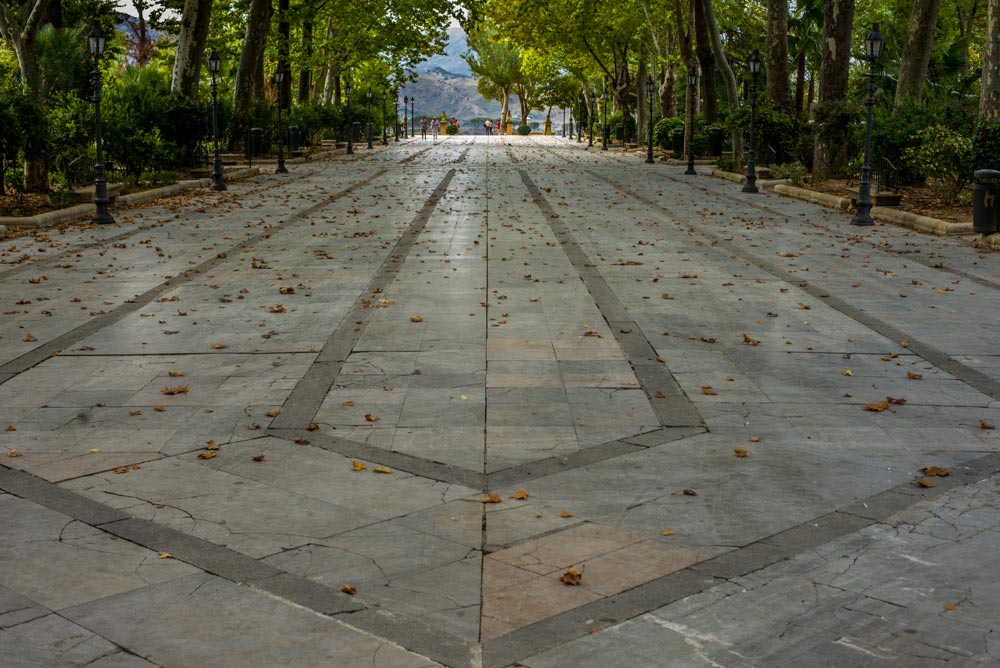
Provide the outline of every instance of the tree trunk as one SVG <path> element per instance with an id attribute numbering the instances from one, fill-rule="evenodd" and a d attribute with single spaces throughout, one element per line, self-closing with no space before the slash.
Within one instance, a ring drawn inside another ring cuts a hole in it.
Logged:
<path id="1" fill-rule="evenodd" d="M 195 94 L 200 78 L 201 67 L 210 24 L 212 0 L 185 0 L 182 16 L 171 85 L 172 92 L 190 98 Z"/>
<path id="2" fill-rule="evenodd" d="M 307 20 L 303 22 L 302 35 L 303 57 L 303 65 L 300 70 L 298 88 L 298 101 L 301 103 L 307 102 L 310 98 L 312 72 L 309 66 L 313 52 L 313 23 Z"/>
<path id="3" fill-rule="evenodd" d="M 986 25 L 981 94 L 980 101 L 980 120 L 985 123 L 1000 123 L 1000 0 L 990 0 Z"/>
<path id="4" fill-rule="evenodd" d="M 716 89 L 716 60 L 711 41 L 710 32 L 705 12 L 705 4 L 703 0 L 695 0 L 694 14 L 695 18 L 696 52 L 701 70 L 701 97 L 703 105 L 703 117 L 706 123 L 713 123 L 717 120 L 719 104 Z"/>
<path id="5" fill-rule="evenodd" d="M 765 46 L 766 90 L 767 98 L 775 109 L 787 112 L 791 110 L 791 103 L 789 85 L 788 44 L 788 0 L 767 0 L 767 32 Z"/>
<path id="6" fill-rule="evenodd" d="M 252 101 L 263 93 L 262 88 L 258 89 L 258 69 L 261 65 L 273 11 L 272 0 L 252 0 L 236 77 L 234 95 L 234 111 L 238 136 L 242 136 L 249 126 Z"/>
<path id="7" fill-rule="evenodd" d="M 919 102 L 922 98 L 936 25 L 937 25 L 941 0 L 914 0 L 908 25 L 907 38 L 901 60 L 894 105 L 900 105 L 907 97 Z"/>
<path id="8" fill-rule="evenodd" d="M 815 73 L 811 71 L 809 73 L 809 79 L 808 92 L 805 113 L 806 111 L 806 117 L 812 120 L 813 118 L 813 106 L 815 98 Z"/>
<path id="9" fill-rule="evenodd" d="M 289 0 L 278 0 L 278 33 L 279 37 L 278 44 L 278 67 L 283 67 L 286 73 L 290 73 L 290 25 L 288 20 Z M 291 76 L 285 76 L 278 97 L 279 102 L 283 109 L 289 109 L 291 98 Z"/>
<path id="10" fill-rule="evenodd" d="M 676 117 L 677 113 L 676 69 L 672 62 L 665 67 L 661 76 L 659 90 L 661 117 L 666 118 Z"/>
<path id="11" fill-rule="evenodd" d="M 797 64 L 795 94 L 795 101 L 794 105 L 796 118 L 801 121 L 803 117 L 805 88 L 806 56 L 804 49 L 800 49 L 797 55 Z"/>
<path id="12" fill-rule="evenodd" d="M 855 0 L 827 0 L 825 5 L 822 56 L 819 84 L 819 106 L 818 113 L 822 119 L 824 108 L 843 102 L 847 96 L 851 38 L 855 6 Z M 814 155 L 814 173 L 821 179 L 830 178 L 835 171 L 844 168 L 848 164 L 847 145 L 847 128 L 824 123 L 827 127 L 818 127 Z"/>
<path id="13" fill-rule="evenodd" d="M 640 50 L 640 57 L 635 78 L 637 133 L 640 142 L 645 143 L 647 138 L 648 122 L 647 90 L 646 83 L 648 72 L 647 64 L 645 61 L 645 50 Z"/>
<path id="14" fill-rule="evenodd" d="M 721 70 L 726 87 L 728 110 L 732 112 L 739 108 L 739 91 L 734 73 L 727 60 L 722 46 L 721 39 L 714 13 L 713 0 L 703 0 L 707 25 L 716 62 Z M 734 131 L 732 138 L 735 158 L 741 156 L 743 148 L 742 141 L 742 134 Z"/>

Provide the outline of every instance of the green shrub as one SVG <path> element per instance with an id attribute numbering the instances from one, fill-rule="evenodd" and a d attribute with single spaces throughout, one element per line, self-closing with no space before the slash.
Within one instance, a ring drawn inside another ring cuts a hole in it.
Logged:
<path id="1" fill-rule="evenodd" d="M 450 124 L 445 127 L 445 134 L 450 135 L 459 135 L 459 126 Z"/>
<path id="2" fill-rule="evenodd" d="M 661 148 L 666 150 L 672 148 L 672 135 L 674 130 L 684 128 L 685 122 L 683 117 L 679 116 L 675 117 L 663 118 L 654 125 L 654 142 Z"/>
<path id="3" fill-rule="evenodd" d="M 788 179 L 793 185 L 800 185 L 806 181 L 808 174 L 805 166 L 799 162 L 793 162 L 772 166 L 771 171 L 773 179 Z"/>
<path id="4" fill-rule="evenodd" d="M 94 108 L 91 102 L 83 99 L 72 93 L 59 93 L 52 99 L 48 113 L 49 140 L 51 149 L 50 169 L 54 170 L 56 178 L 54 180 L 70 187 L 80 185 L 93 176 L 92 169 L 95 160 L 94 137 Z"/>
<path id="5" fill-rule="evenodd" d="M 733 157 L 727 155 L 723 155 L 718 158 L 716 162 L 717 167 L 724 171 L 736 173 L 742 170 L 742 165 L 737 163 Z"/>
<path id="6" fill-rule="evenodd" d="M 903 156 L 905 162 L 938 181 L 949 203 L 953 203 L 972 176 L 973 168 L 973 139 L 943 125 L 935 125 L 919 132 L 916 136 L 917 144 L 907 149 Z"/>
<path id="7" fill-rule="evenodd" d="M 531 134 L 531 130 L 530 126 L 526 125 L 519 125 L 516 130 L 519 135 L 527 136 Z"/>
<path id="8" fill-rule="evenodd" d="M 178 182 L 178 175 L 176 171 L 162 170 L 161 171 L 143 172 L 140 177 L 139 181 L 143 183 L 147 183 L 154 186 L 169 185 Z"/>
<path id="9" fill-rule="evenodd" d="M 608 117 L 607 122 L 609 130 L 609 141 L 615 141 L 618 137 L 617 133 L 620 125 L 622 127 L 624 139 L 627 141 L 636 136 L 636 119 L 630 115 L 623 116 L 621 113 L 615 113 Z"/>
<path id="10" fill-rule="evenodd" d="M 980 123 L 976 129 L 975 134 L 973 154 L 973 165 L 975 169 L 991 169 L 1000 170 L 1000 124 L 992 124 Z"/>
<path id="11" fill-rule="evenodd" d="M 803 157 L 799 154 L 798 138 L 801 124 L 794 116 L 777 110 L 767 104 L 760 104 L 754 122 L 754 135 L 758 159 L 762 156 L 767 147 L 773 148 L 777 155 L 777 162 L 798 161 Z M 750 106 L 743 106 L 731 113 L 726 120 L 725 126 L 730 133 L 737 132 L 749 139 L 751 112 Z"/>

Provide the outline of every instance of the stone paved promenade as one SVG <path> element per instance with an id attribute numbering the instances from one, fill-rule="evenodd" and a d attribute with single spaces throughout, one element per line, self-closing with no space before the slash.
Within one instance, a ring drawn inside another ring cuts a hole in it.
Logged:
<path id="1" fill-rule="evenodd" d="M 1000 666 L 1000 394 L 1000 257 L 972 250 L 966 240 L 933 238 L 890 227 L 855 229 L 844 215 L 769 194 L 743 195 L 738 185 L 555 137 L 410 140 L 232 184 L 226 193 L 205 192 L 118 213 L 118 224 L 8 240 L 0 257 L 0 667 L 179 668 L 483 668 Z"/>

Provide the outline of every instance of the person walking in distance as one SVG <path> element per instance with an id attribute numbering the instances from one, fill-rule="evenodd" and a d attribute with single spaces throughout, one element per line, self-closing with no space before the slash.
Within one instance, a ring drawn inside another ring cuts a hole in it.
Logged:
<path id="1" fill-rule="evenodd" d="M 427 120 L 425 116 L 421 120 L 421 127 L 420 125 L 422 139 L 425 140 L 427 137 Z"/>
<path id="2" fill-rule="evenodd" d="M 439 121 L 435 118 L 431 124 L 432 138 L 435 142 L 438 138 L 440 127 Z"/>

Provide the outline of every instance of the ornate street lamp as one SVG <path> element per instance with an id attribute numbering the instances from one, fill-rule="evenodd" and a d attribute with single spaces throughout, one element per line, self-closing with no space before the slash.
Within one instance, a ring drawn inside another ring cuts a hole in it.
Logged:
<path id="1" fill-rule="evenodd" d="M 583 123 L 578 120 L 577 135 L 577 143 L 581 143 L 583 138 Z M 578 102 L 581 114 L 585 111 L 584 106 L 585 105 L 583 96 L 582 94 L 578 96 Z"/>
<path id="2" fill-rule="evenodd" d="M 273 79 L 274 83 L 277 87 L 277 125 L 278 159 L 275 173 L 288 173 L 284 160 L 284 145 L 281 120 L 281 111 L 283 104 L 283 85 L 286 75 L 283 65 L 279 64 L 273 75 Z"/>
<path id="3" fill-rule="evenodd" d="M 594 92 L 590 92 L 590 105 L 588 111 L 589 123 L 589 127 L 588 148 L 593 146 L 594 118 L 594 108 L 596 104 L 596 97 Z"/>
<path id="4" fill-rule="evenodd" d="M 647 98 L 647 157 L 645 161 L 648 164 L 654 164 L 653 153 L 653 107 L 652 103 L 654 90 L 654 83 L 651 76 L 647 76 L 646 86 Z"/>
<path id="5" fill-rule="evenodd" d="M 99 27 L 96 23 L 88 35 L 88 49 L 93 58 L 93 98 L 95 109 L 96 162 L 95 167 L 95 191 L 94 200 L 96 211 L 90 222 L 97 224 L 108 224 L 116 222 L 108 210 L 109 202 L 103 153 L 102 131 L 100 107 L 101 97 L 101 82 L 99 66 L 99 62 L 106 46 L 106 39 Z"/>
<path id="6" fill-rule="evenodd" d="M 749 144 L 747 154 L 747 161 L 746 182 L 741 191 L 747 193 L 758 193 L 759 191 L 756 185 L 755 154 L 755 128 L 757 81 L 761 66 L 761 59 L 759 55 L 759 51 L 755 49 L 748 59 L 748 68 L 751 75 L 751 113 L 749 137 Z"/>
<path id="7" fill-rule="evenodd" d="M 608 150 L 607 146 L 609 138 L 609 134 L 607 124 L 607 106 L 608 98 L 607 81 L 605 78 L 603 86 L 602 99 L 603 97 L 602 108 L 602 143 L 601 150 L 606 151 Z"/>
<path id="8" fill-rule="evenodd" d="M 572 142 L 573 138 L 573 111 L 571 106 L 569 114 L 569 138 Z"/>
<path id="9" fill-rule="evenodd" d="M 408 131 L 408 113 L 409 97 L 404 95 L 404 113 L 403 134 L 405 139 L 408 135 L 407 133 Z"/>
<path id="10" fill-rule="evenodd" d="M 384 89 L 381 96 L 382 100 L 382 118 L 383 124 L 382 141 L 382 145 L 385 146 L 388 144 L 387 133 L 387 122 L 386 109 L 387 93 Z"/>
<path id="11" fill-rule="evenodd" d="M 354 153 L 353 146 L 353 126 L 351 108 L 351 101 L 352 87 L 349 81 L 346 84 L 345 88 L 347 103 L 348 140 L 346 154 L 351 155 Z"/>
<path id="12" fill-rule="evenodd" d="M 411 109 L 410 117 L 411 129 L 410 133 L 411 137 L 415 137 L 415 97 L 411 95 L 410 99 Z"/>
<path id="13" fill-rule="evenodd" d="M 398 94 L 398 87 L 394 91 L 394 142 L 399 142 L 400 131 L 398 120 L 398 101 L 399 103 Z"/>
<path id="14" fill-rule="evenodd" d="M 699 73 L 696 67 L 690 67 L 688 74 L 688 83 L 690 90 L 690 105 L 688 114 L 690 135 L 687 149 L 688 151 L 688 164 L 684 175 L 697 175 L 694 165 L 693 143 L 694 133 L 694 116 L 695 104 L 697 97 Z"/>
<path id="15" fill-rule="evenodd" d="M 870 190 L 870 183 L 871 169 L 870 162 L 873 109 L 875 102 L 877 67 L 877 62 L 881 55 L 884 47 L 885 41 L 879 30 L 879 23 L 874 23 L 872 29 L 865 38 L 865 59 L 869 61 L 868 86 L 868 95 L 866 101 L 867 113 L 864 158 L 855 215 L 850 224 L 862 226 L 873 226 L 874 222 L 870 213 L 872 206 Z"/>
<path id="16" fill-rule="evenodd" d="M 367 104 L 366 136 L 367 142 L 367 148 L 372 150 L 373 146 L 372 142 L 373 128 L 371 118 L 371 109 L 372 93 L 370 85 L 366 92 Z"/>
<path id="17" fill-rule="evenodd" d="M 221 70 L 221 58 L 213 48 L 208 58 L 208 69 L 211 76 L 212 108 L 212 116 L 214 151 L 211 189 L 219 191 L 227 190 L 224 180 L 219 145 L 219 135 L 217 117 L 217 86 L 216 77 Z"/>

